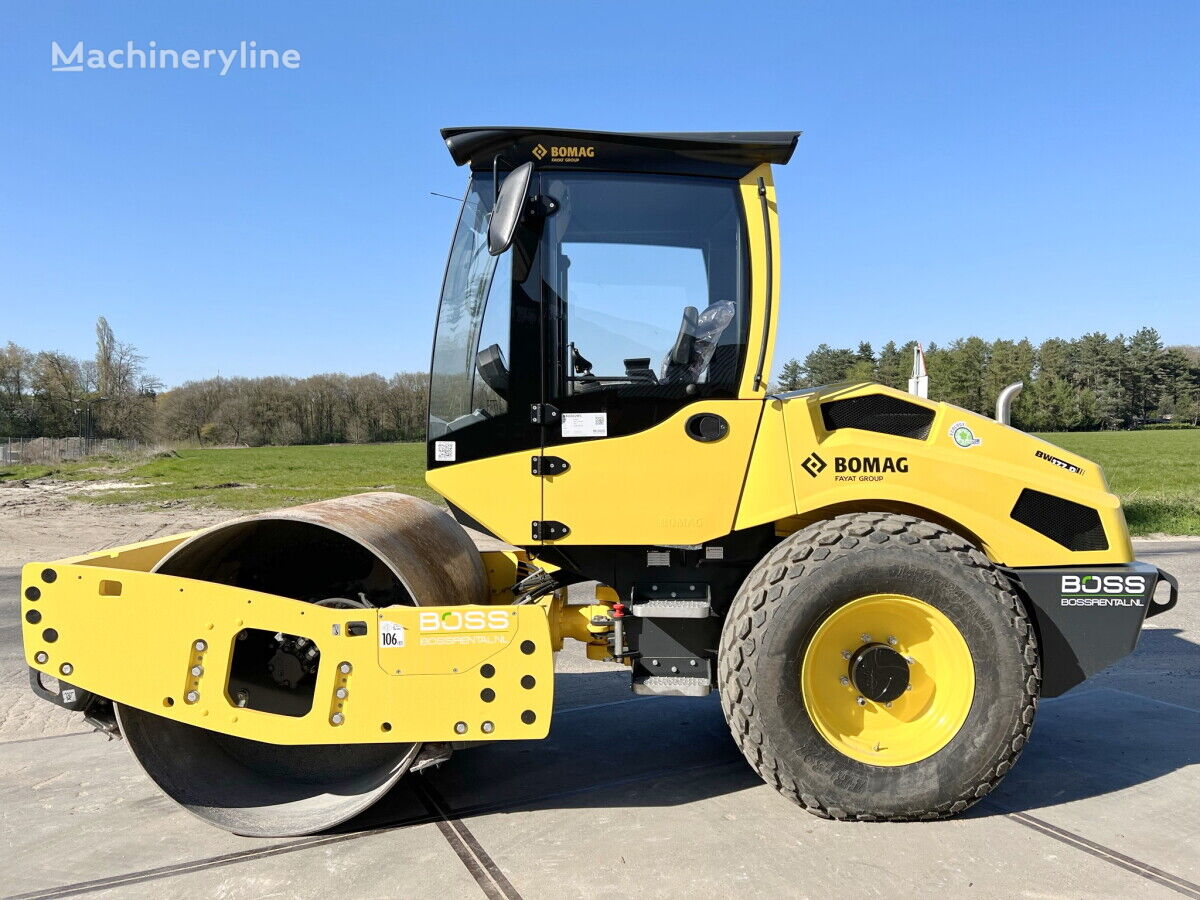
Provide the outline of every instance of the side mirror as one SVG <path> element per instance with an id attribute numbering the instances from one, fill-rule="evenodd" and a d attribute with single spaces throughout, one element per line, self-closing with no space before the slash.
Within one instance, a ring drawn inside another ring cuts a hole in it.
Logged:
<path id="1" fill-rule="evenodd" d="M 526 162 L 509 173 L 505 179 L 499 193 L 490 219 L 488 233 L 488 253 L 493 256 L 498 256 L 508 249 L 513 240 L 527 196 L 533 170 L 533 162 Z"/>

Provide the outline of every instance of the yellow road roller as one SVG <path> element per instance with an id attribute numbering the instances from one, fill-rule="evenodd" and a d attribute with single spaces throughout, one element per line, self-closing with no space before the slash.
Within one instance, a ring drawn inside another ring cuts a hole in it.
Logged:
<path id="1" fill-rule="evenodd" d="M 454 162 L 471 170 L 441 289 L 429 384 L 427 480 L 449 509 L 396 493 L 368 493 L 241 519 L 209 529 L 23 568 L 22 629 L 33 690 L 124 740 L 147 775 L 170 797 L 212 824 L 246 835 L 299 835 L 331 827 L 366 809 L 406 774 L 482 743 L 545 738 L 553 715 L 554 655 L 568 639 L 585 644 L 587 658 L 625 664 L 634 693 L 701 697 L 717 690 L 730 730 L 751 766 L 779 792 L 817 816 L 854 820 L 930 820 L 960 813 L 993 789 L 1015 763 L 1029 736 L 1040 697 L 1057 696 L 1133 650 L 1144 620 L 1174 606 L 1179 589 L 1168 573 L 1134 559 L 1121 507 L 1096 464 L 985 416 L 869 382 L 776 393 L 767 386 L 779 304 L 779 222 L 772 168 L 791 159 L 798 133 L 612 133 L 512 127 L 468 127 L 441 132 Z"/>

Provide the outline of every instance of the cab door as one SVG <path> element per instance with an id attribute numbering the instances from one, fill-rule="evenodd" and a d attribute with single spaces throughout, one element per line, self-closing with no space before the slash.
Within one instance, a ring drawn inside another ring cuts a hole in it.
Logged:
<path id="1" fill-rule="evenodd" d="M 762 396 L 738 395 L 749 342 L 749 257 L 740 185 L 732 179 L 584 172 L 542 173 L 543 189 L 557 211 L 543 228 L 543 305 L 548 317 L 545 344 L 547 405 L 542 452 L 543 540 L 566 545 L 696 545 L 730 532 L 763 405 Z"/>
<path id="2" fill-rule="evenodd" d="M 531 470 L 531 459 L 541 454 L 544 431 L 535 414 L 545 397 L 540 217 L 530 215 L 519 227 L 512 246 L 496 258 L 487 254 L 487 230 L 494 194 L 490 173 L 476 173 L 469 186 L 449 259 L 439 309 L 432 364 L 426 482 L 449 502 L 457 519 L 516 545 L 532 544 L 531 524 L 542 519 L 542 484 Z"/>

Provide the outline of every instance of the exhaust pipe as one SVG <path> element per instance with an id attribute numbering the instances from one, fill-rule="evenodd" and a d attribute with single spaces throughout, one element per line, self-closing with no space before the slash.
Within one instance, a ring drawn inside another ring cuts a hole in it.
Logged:
<path id="1" fill-rule="evenodd" d="M 996 421 L 1006 425 L 1010 424 L 1012 402 L 1019 396 L 1023 389 L 1023 382 L 1016 382 L 1004 388 L 997 397 L 995 416 Z"/>

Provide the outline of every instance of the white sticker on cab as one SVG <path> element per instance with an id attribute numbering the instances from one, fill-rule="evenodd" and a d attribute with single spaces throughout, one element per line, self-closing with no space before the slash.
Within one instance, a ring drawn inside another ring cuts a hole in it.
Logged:
<path id="1" fill-rule="evenodd" d="M 561 418 L 561 433 L 563 437 L 607 437 L 607 413 L 564 413 Z"/>
<path id="2" fill-rule="evenodd" d="M 435 461 L 440 462 L 454 462 L 456 459 L 456 441 L 435 441 Z"/>

